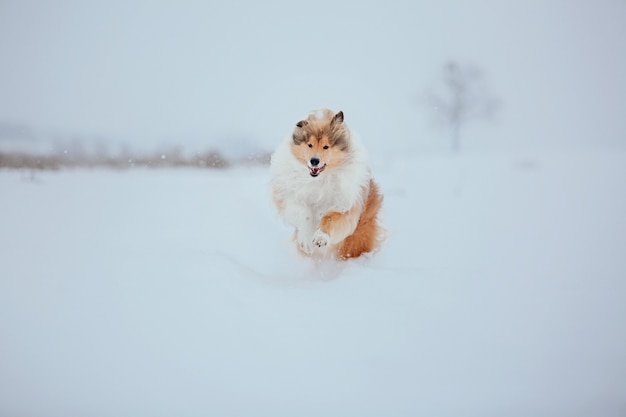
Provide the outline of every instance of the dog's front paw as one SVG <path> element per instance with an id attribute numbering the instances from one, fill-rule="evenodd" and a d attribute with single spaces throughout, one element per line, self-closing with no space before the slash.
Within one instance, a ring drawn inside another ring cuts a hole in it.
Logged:
<path id="1" fill-rule="evenodd" d="M 305 254 L 310 255 L 313 253 L 313 246 L 311 243 L 302 241 L 298 241 L 298 245 L 300 250 Z"/>
<path id="2" fill-rule="evenodd" d="M 320 248 L 324 247 L 329 243 L 330 239 L 329 235 L 319 229 L 314 233 L 312 244 Z"/>
<path id="3" fill-rule="evenodd" d="M 310 256 L 313 252 L 313 248 L 314 248 L 313 244 L 311 240 L 311 235 L 300 231 L 297 231 L 296 241 L 301 252 Z"/>

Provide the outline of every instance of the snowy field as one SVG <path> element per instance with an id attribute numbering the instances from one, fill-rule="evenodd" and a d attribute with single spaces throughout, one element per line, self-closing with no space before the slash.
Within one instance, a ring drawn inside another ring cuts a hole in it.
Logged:
<path id="1" fill-rule="evenodd" d="M 373 171 L 385 195 L 384 223 L 389 233 L 385 247 L 372 257 L 343 264 L 316 264 L 298 257 L 289 241 L 291 230 L 276 216 L 270 203 L 268 167 L 235 168 L 226 170 L 85 170 L 37 173 L 34 179 L 19 171 L 0 171 L 0 415 L 10 417 L 137 416 L 455 416 L 626 416 L 626 152 L 505 154 L 377 159 Z"/>

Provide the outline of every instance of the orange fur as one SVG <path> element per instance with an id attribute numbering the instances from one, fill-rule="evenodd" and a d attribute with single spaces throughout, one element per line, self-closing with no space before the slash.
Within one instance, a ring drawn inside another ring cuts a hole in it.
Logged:
<path id="1" fill-rule="evenodd" d="M 348 211 L 343 213 L 333 211 L 326 214 L 322 219 L 320 223 L 320 230 L 329 235 L 334 242 L 339 242 L 345 239 L 357 226 L 363 207 L 361 204 L 357 204 Z"/>
<path id="2" fill-rule="evenodd" d="M 368 196 L 364 206 L 359 205 L 355 206 L 350 210 L 344 213 L 334 212 L 330 212 L 323 217 L 320 224 L 320 229 L 332 238 L 338 235 L 342 237 L 345 236 L 333 249 L 339 259 L 343 260 L 358 257 L 364 253 L 372 252 L 379 247 L 381 239 L 382 231 L 377 219 L 379 211 L 382 205 L 383 197 L 379 192 L 377 184 L 372 180 L 370 180 Z M 348 234 L 353 228 L 356 221 L 356 228 L 352 234 Z"/>
<path id="3" fill-rule="evenodd" d="M 337 147 L 332 145 L 328 136 L 324 135 L 320 137 L 311 134 L 306 140 L 298 144 L 292 142 L 291 149 L 294 156 L 304 164 L 307 164 L 311 157 L 315 156 L 320 159 L 320 165 L 327 165 L 328 170 L 339 166 L 346 160 L 346 153 L 341 150 Z"/>
<path id="4" fill-rule="evenodd" d="M 338 258 L 344 260 L 357 257 L 365 253 L 372 252 L 380 246 L 382 235 L 382 230 L 378 222 L 377 216 L 383 201 L 383 197 L 379 192 L 377 184 L 371 179 L 369 193 L 363 211 L 360 217 L 355 231 L 344 240 L 337 249 L 337 254 Z"/>

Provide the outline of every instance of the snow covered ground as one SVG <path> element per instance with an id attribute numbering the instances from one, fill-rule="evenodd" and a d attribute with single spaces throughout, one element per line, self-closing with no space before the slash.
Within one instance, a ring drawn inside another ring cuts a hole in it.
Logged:
<path id="1" fill-rule="evenodd" d="M 0 171 L 0 415 L 5 416 L 465 416 L 624 416 L 626 406 L 626 152 L 507 154 L 375 159 L 374 172 L 385 194 L 384 222 L 390 233 L 385 247 L 372 257 L 344 264 L 316 264 L 298 257 L 290 244 L 291 230 L 276 216 L 270 204 L 267 167 L 200 170 L 67 171 L 37 173 L 33 181 L 18 171 Z"/>

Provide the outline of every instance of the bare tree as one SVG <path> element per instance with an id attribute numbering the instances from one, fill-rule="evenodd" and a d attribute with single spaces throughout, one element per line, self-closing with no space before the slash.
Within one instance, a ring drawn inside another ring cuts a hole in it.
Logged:
<path id="1" fill-rule="evenodd" d="M 482 71 L 472 66 L 462 66 L 452 61 L 443 66 L 442 82 L 438 89 L 427 94 L 427 102 L 434 115 L 450 132 L 452 149 L 455 153 L 460 151 L 460 137 L 461 129 L 471 120 L 491 118 L 500 106 L 499 100 L 491 95 Z"/>

